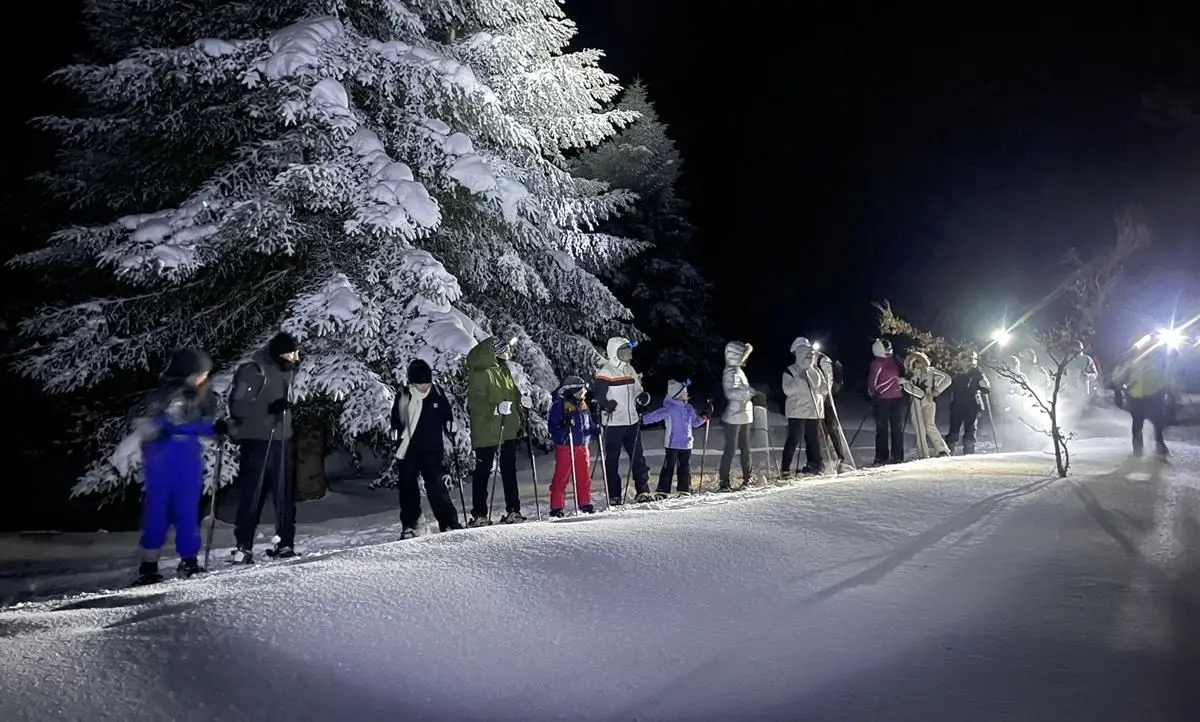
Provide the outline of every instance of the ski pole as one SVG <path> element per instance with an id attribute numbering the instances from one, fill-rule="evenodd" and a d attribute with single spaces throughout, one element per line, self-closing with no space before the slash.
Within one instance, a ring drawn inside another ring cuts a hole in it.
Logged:
<path id="1" fill-rule="evenodd" d="M 711 412 L 706 420 L 705 424 L 702 448 L 701 464 L 699 474 L 697 489 L 697 495 L 701 494 L 702 491 L 709 438 L 709 433 L 711 425 Z M 709 409 L 711 409 L 711 400 L 709 403 Z"/>
<path id="2" fill-rule="evenodd" d="M 849 463 L 852 471 L 857 469 L 850 446 L 847 442 L 837 409 L 836 403 L 831 396 L 827 397 L 829 408 L 832 411 L 833 419 L 836 425 L 837 435 L 837 441 L 841 446 L 842 454 L 845 458 L 840 460 Z M 866 417 L 864 416 L 864 424 Z M 862 426 L 860 423 L 860 431 Z"/>
<path id="3" fill-rule="evenodd" d="M 857 429 L 849 442 L 848 446 L 851 448 L 846 451 L 848 451 L 853 448 L 854 444 L 861 432 L 865 426 L 865 422 L 870 414 L 867 414 L 863 416 Z"/>
<path id="4" fill-rule="evenodd" d="M 992 413 L 990 396 L 985 396 L 983 399 L 990 431 L 992 435 L 994 444 L 998 453 L 1001 446 L 1000 441 L 997 435 Z"/>
<path id="5" fill-rule="evenodd" d="M 213 483 L 212 496 L 210 502 L 210 517 L 206 537 L 203 567 L 207 569 L 214 537 L 217 505 L 217 495 L 222 477 L 224 450 L 224 437 L 219 435 L 216 439 L 217 443 L 217 456 Z"/>
<path id="6" fill-rule="evenodd" d="M 498 438 L 498 443 L 494 458 L 494 463 L 490 485 L 488 505 L 488 521 L 490 522 L 494 504 L 495 488 L 496 479 L 499 474 L 500 461 L 504 440 L 504 428 L 506 416 L 501 414 Z"/>
<path id="7" fill-rule="evenodd" d="M 577 515 L 580 511 L 578 492 L 578 484 L 575 465 L 574 422 L 573 417 L 568 423 L 568 441 L 572 490 L 573 499 Z"/>
<path id="8" fill-rule="evenodd" d="M 531 473 L 534 490 L 536 519 L 540 520 L 540 505 L 539 488 L 536 461 L 534 454 L 532 443 L 532 435 L 527 424 L 526 431 L 527 446 L 531 469 Z"/>
<path id="9" fill-rule="evenodd" d="M 463 523 L 467 522 L 468 516 L 467 507 L 463 487 L 463 478 L 461 465 L 456 448 L 452 453 L 452 467 L 454 471 L 454 475 L 456 479 L 460 497 L 460 502 L 463 512 Z"/>
<path id="10" fill-rule="evenodd" d="M 606 447 L 607 435 L 607 423 L 605 423 L 600 426 L 597 438 L 598 456 L 603 476 L 605 507 L 606 512 L 611 508 L 611 503 L 610 492 L 608 487 Z M 605 422 L 607 422 L 607 414 L 605 413 Z"/>

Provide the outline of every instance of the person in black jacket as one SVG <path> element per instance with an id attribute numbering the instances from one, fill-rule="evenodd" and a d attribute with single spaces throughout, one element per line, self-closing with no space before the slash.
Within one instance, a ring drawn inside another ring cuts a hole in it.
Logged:
<path id="1" fill-rule="evenodd" d="M 963 454 L 971 454 L 975 453 L 977 421 L 984 404 L 983 395 L 990 395 L 991 387 L 990 381 L 978 365 L 978 354 L 972 352 L 971 367 L 965 372 L 956 374 L 948 390 L 951 397 L 949 431 L 945 438 L 949 451 L 953 453 L 961 431 L 963 444 Z"/>
<path id="2" fill-rule="evenodd" d="M 399 443 L 395 456 L 398 466 L 398 489 L 402 530 L 401 540 L 416 537 L 416 525 L 422 513 L 418 477 L 423 478 L 429 503 L 441 531 L 463 529 L 443 477 L 444 449 L 443 440 L 446 436 L 452 440 L 456 431 L 452 406 L 441 388 L 433 383 L 432 369 L 424 360 L 416 359 L 409 366 L 407 372 L 408 383 L 397 395 L 391 411 L 391 427 Z"/>
<path id="3" fill-rule="evenodd" d="M 229 400 L 230 420 L 230 436 L 240 447 L 240 462 L 236 482 L 238 502 L 235 530 L 237 548 L 233 553 L 233 562 L 239 564 L 253 563 L 253 542 L 267 494 L 271 495 L 274 503 L 276 536 L 273 549 L 266 550 L 267 555 L 274 558 L 295 557 L 294 447 L 292 443 L 291 392 L 296 368 L 299 362 L 299 343 L 289 333 L 281 332 L 271 338 L 266 348 L 258 351 L 235 372 Z"/>

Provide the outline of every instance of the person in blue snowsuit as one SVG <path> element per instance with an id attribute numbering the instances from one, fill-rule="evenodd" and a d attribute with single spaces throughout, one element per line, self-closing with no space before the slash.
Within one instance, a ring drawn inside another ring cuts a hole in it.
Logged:
<path id="1" fill-rule="evenodd" d="M 141 559 L 137 583 L 144 584 L 160 581 L 159 560 L 170 527 L 174 526 L 176 550 L 181 559 L 177 572 L 185 578 L 203 572 L 196 559 L 201 548 L 200 511 L 204 471 L 202 437 L 225 434 L 229 428 L 224 420 L 213 420 L 215 406 L 208 378 L 213 364 L 207 354 L 197 349 L 184 349 L 175 353 L 163 375 L 162 385 L 149 396 L 144 413 L 137 423 L 137 432 L 141 437 L 145 485 L 142 510 Z"/>

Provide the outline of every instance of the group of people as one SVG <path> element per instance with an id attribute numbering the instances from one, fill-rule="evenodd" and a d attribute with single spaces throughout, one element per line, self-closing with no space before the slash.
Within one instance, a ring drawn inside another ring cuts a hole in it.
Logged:
<path id="1" fill-rule="evenodd" d="M 254 563 L 254 540 L 267 496 L 274 501 L 276 536 L 265 554 L 276 559 L 295 556 L 294 450 L 292 444 L 292 390 L 300 349 L 296 339 L 282 331 L 236 371 L 229 395 L 229 419 L 216 419 L 210 380 L 212 361 L 202 350 L 186 349 L 175 353 L 136 428 L 144 458 L 145 488 L 139 584 L 160 581 L 159 560 L 169 527 L 174 525 L 182 577 L 201 572 L 199 510 L 203 484 L 202 436 L 227 436 L 239 446 L 234 563 Z M 715 410 L 710 402 L 702 412 L 690 402 L 688 381 L 669 380 L 663 405 L 654 411 L 632 360 L 636 342 L 618 337 L 609 339 L 605 358 L 590 384 L 579 376 L 568 376 L 554 392 L 546 420 L 556 462 L 550 485 L 550 516 L 565 516 L 568 487 L 578 513 L 594 513 L 590 443 L 596 438 L 609 506 L 623 505 L 631 481 L 637 503 L 659 499 L 692 491 L 691 459 L 696 429 L 706 428 Z M 902 364 L 887 339 L 876 339 L 867 382 L 876 428 L 875 465 L 903 462 L 906 409 L 910 409 L 921 446 L 931 455 L 950 456 L 961 438 L 963 454 L 975 453 L 977 423 L 993 387 L 974 354 L 968 370 L 952 375 L 934 367 L 924 352 L 910 352 Z M 473 347 L 462 362 L 467 381 L 466 404 L 474 459 L 467 527 L 492 525 L 492 493 L 497 476 L 501 482 L 504 507 L 499 524 L 524 522 L 516 469 L 517 442 L 529 432 L 531 399 L 520 391 L 509 365 L 517 339 L 488 338 Z M 420 479 L 441 531 L 464 528 L 444 480 L 446 452 L 457 432 L 453 400 L 435 381 L 430 365 L 419 358 L 408 365 L 406 382 L 397 393 L 390 415 L 403 539 L 415 536 L 421 512 Z M 781 374 L 787 432 L 782 451 L 780 478 L 790 477 L 798 450 L 805 451 L 801 474 L 823 474 L 832 463 L 839 471 L 853 460 L 833 402 L 842 385 L 841 366 L 803 336 L 790 345 L 794 360 Z M 756 407 L 766 406 L 766 396 L 751 385 L 744 370 L 753 347 L 733 340 L 724 346 L 724 444 L 718 468 L 718 491 L 730 491 L 734 455 L 739 455 L 743 487 L 756 484 L 750 442 Z M 1159 453 L 1164 453 L 1161 413 L 1151 400 L 1165 393 L 1151 364 L 1132 364 L 1127 368 L 1129 408 L 1134 417 L 1134 446 L 1140 452 L 1141 425 L 1148 419 L 1155 427 Z M 665 422 L 664 461 L 653 492 L 642 446 L 642 426 Z M 950 394 L 950 427 L 943 437 L 935 422 L 936 398 Z M 622 484 L 619 459 L 627 456 L 627 480 Z M 1094 386 L 1093 362 L 1080 373 Z M 1021 358 L 1010 361 L 1019 374 Z"/>

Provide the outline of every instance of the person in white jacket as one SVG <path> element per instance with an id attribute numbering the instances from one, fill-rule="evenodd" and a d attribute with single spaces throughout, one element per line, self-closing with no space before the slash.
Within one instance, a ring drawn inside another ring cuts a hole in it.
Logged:
<path id="1" fill-rule="evenodd" d="M 629 457 L 638 501 L 653 501 L 649 486 L 649 466 L 645 460 L 640 437 L 641 409 L 648 405 L 650 398 L 643 388 L 640 376 L 631 364 L 632 356 L 636 343 L 621 337 L 612 337 L 607 342 L 607 359 L 596 372 L 592 395 L 602 409 L 601 420 L 603 435 L 605 472 L 610 506 L 624 504 L 624 494 L 619 466 L 622 448 Z"/>
<path id="2" fill-rule="evenodd" d="M 730 475 L 734 453 L 739 453 L 744 486 L 753 485 L 753 468 L 750 443 L 750 434 L 754 413 L 753 404 L 756 392 L 750 385 L 743 368 L 753 349 L 750 344 L 737 341 L 732 341 L 726 344 L 724 351 L 726 365 L 722 377 L 722 384 L 727 403 L 722 419 L 725 429 L 724 446 L 719 467 L 719 491 L 731 491 Z"/>
<path id="3" fill-rule="evenodd" d="M 919 419 L 923 427 L 914 430 L 918 437 L 924 433 L 930 451 L 938 457 L 950 456 L 950 451 L 936 424 L 936 398 L 949 388 L 952 382 L 952 376 L 934 367 L 926 354 L 920 351 L 910 351 L 905 361 L 908 377 L 904 383 L 916 388 L 909 390 L 919 408 Z"/>
<path id="4" fill-rule="evenodd" d="M 815 352 L 809 339 L 800 336 L 793 342 L 791 349 L 796 361 L 783 372 L 782 387 L 786 398 L 785 411 L 788 421 L 787 435 L 783 448 L 781 478 L 788 478 L 799 443 L 803 439 L 806 456 L 806 465 L 800 470 L 802 474 L 822 474 L 824 465 L 821 442 L 826 397 L 830 393 L 832 380 L 816 365 Z"/>

